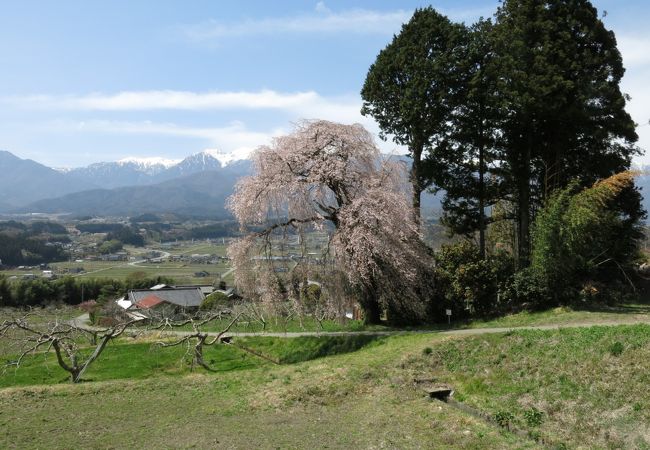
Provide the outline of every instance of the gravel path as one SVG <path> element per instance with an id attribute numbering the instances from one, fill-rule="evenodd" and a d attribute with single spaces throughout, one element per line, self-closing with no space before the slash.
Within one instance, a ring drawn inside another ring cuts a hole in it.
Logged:
<path id="1" fill-rule="evenodd" d="M 628 319 L 601 321 L 595 322 L 573 323 L 511 327 L 471 328 L 440 330 L 401 330 L 379 331 L 349 331 L 327 332 L 322 331 L 286 332 L 228 332 L 223 336 L 240 337 L 253 337 L 257 336 L 266 337 L 290 338 L 314 336 L 389 336 L 411 334 L 422 334 L 427 333 L 454 336 L 465 336 L 502 333 L 519 330 L 555 330 L 567 328 L 586 328 L 596 326 L 610 326 L 644 324 L 650 324 L 650 316 L 646 319 Z M 96 330 L 102 329 L 88 325 L 89 314 L 83 314 L 70 321 L 72 325 Z M 166 334 L 181 336 L 192 334 L 194 332 L 188 331 L 175 330 L 173 331 L 165 331 Z M 211 336 L 216 336 L 220 332 L 206 332 Z"/>

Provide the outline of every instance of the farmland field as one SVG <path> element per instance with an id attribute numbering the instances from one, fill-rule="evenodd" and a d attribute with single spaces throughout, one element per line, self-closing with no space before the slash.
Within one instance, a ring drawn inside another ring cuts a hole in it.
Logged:
<path id="1" fill-rule="evenodd" d="M 69 273 L 70 276 L 82 278 L 102 278 L 123 279 L 136 272 L 142 272 L 148 277 L 164 276 L 173 278 L 179 284 L 211 284 L 222 279 L 231 285 L 234 278 L 227 260 L 216 264 L 209 264 L 184 261 L 140 262 L 146 253 L 153 249 L 173 255 L 190 257 L 195 254 L 225 256 L 227 245 L 223 243 L 202 241 L 188 242 L 175 243 L 172 247 L 155 244 L 148 248 L 141 248 L 128 246 L 124 248 L 135 261 L 94 261 L 85 259 L 79 262 L 71 261 L 51 263 L 48 267 L 58 276 L 67 275 L 69 270 L 83 269 L 82 273 Z M 15 269 L 0 271 L 0 274 L 10 277 L 15 276 L 20 279 L 27 274 L 33 274 L 40 277 L 41 271 L 35 268 L 33 269 L 19 270 Z M 194 275 L 201 272 L 207 272 L 206 277 Z"/>
<path id="2" fill-rule="evenodd" d="M 193 284 L 206 282 L 211 283 L 222 274 L 228 271 L 229 267 L 226 263 L 214 264 L 195 264 L 179 262 L 145 263 L 131 264 L 124 262 L 85 261 L 82 263 L 55 263 L 50 266 L 56 270 L 68 268 L 83 267 L 85 273 L 72 275 L 76 277 L 105 278 L 123 279 L 135 272 L 143 272 L 147 277 L 164 276 L 175 278 L 178 284 L 192 282 Z M 195 273 L 205 271 L 210 274 L 205 277 L 196 277 Z"/>

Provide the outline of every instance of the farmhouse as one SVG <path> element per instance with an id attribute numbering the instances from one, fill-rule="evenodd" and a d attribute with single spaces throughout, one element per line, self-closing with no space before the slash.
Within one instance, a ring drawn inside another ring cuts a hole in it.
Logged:
<path id="1" fill-rule="evenodd" d="M 161 284 L 148 289 L 138 289 L 130 290 L 125 298 L 120 298 L 114 302 L 123 309 L 128 316 L 137 320 L 150 318 L 154 314 L 170 317 L 185 312 L 192 312 L 198 310 L 205 297 L 205 295 L 200 286 L 192 286 L 178 287 Z"/>
<path id="2" fill-rule="evenodd" d="M 233 289 L 223 290 L 215 290 L 214 286 L 208 284 L 200 285 L 178 285 L 174 286 L 163 284 L 159 284 L 147 289 L 138 289 L 130 290 L 126 296 L 115 301 L 116 305 L 131 319 L 144 320 L 157 316 L 163 316 L 172 317 L 182 313 L 191 313 L 198 310 L 206 296 L 214 292 L 220 292 L 231 298 L 239 298 Z"/>
<path id="3" fill-rule="evenodd" d="M 166 287 L 159 289 L 151 289 L 131 290 L 128 294 L 128 299 L 134 308 L 141 309 L 148 309 L 157 307 L 163 304 L 167 304 L 183 310 L 189 310 L 198 309 L 205 297 L 200 288 L 196 287 Z"/>

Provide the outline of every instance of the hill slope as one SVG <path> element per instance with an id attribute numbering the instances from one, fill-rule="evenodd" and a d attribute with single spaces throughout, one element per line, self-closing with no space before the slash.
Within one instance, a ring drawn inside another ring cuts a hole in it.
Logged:
<path id="1" fill-rule="evenodd" d="M 19 158 L 7 151 L 0 151 L 0 190 L 0 209 L 7 209 L 11 207 L 18 207 L 43 198 L 60 196 L 73 192 L 90 189 L 96 186 L 91 183 L 64 174 L 31 160 Z"/>
<path id="2" fill-rule="evenodd" d="M 0 390 L 0 407 L 9 419 L 4 422 L 6 432 L 0 435 L 0 446 L 67 448 L 83 446 L 97 448 L 169 447 L 228 448 L 446 448 L 460 449 L 585 448 L 646 448 L 650 445 L 648 375 L 650 356 L 650 329 L 649 325 L 553 330 L 514 330 L 507 333 L 449 338 L 440 333 L 409 334 L 377 339 L 355 351 L 298 363 L 275 365 L 229 346 L 207 347 L 206 352 L 217 372 L 189 371 L 187 365 L 179 366 L 182 348 L 156 349 L 145 343 L 112 343 L 88 372 L 88 382 L 72 385 L 14 387 Z M 233 341 L 272 357 L 272 349 L 283 347 L 300 356 L 315 343 L 332 348 L 331 336 L 286 339 L 254 338 Z M 25 367 L 4 376 L 21 378 L 21 370 L 40 374 L 39 384 L 61 381 L 63 373 L 49 353 L 25 362 Z M 455 392 L 452 398 L 466 406 L 463 410 L 456 403 L 431 400 L 424 391 L 437 386 L 450 386 Z M 140 421 L 123 421 L 122 417 L 147 417 L 153 425 L 143 434 Z M 118 413 L 97 415 L 97 402 Z M 84 433 L 78 432 L 77 416 L 84 416 Z M 50 433 L 32 433 L 45 423 Z M 8 378 L 5 386 L 20 384 L 18 378 Z"/>
<path id="3" fill-rule="evenodd" d="M 174 213 L 193 216 L 201 216 L 224 217 L 228 215 L 224 207 L 226 198 L 232 193 L 235 182 L 242 175 L 239 171 L 206 171 L 152 185 L 124 187 L 113 189 L 97 189 L 69 194 L 62 197 L 37 201 L 22 209 L 23 212 L 68 213 L 87 215 L 135 215 L 147 213 Z"/>

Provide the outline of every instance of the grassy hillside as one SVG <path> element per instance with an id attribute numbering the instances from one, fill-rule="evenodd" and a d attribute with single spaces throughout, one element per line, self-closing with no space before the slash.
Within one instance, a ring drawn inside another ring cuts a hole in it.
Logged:
<path id="1" fill-rule="evenodd" d="M 533 330 L 512 332 L 502 335 L 485 335 L 433 345 L 421 355 L 410 355 L 405 366 L 418 373 L 429 373 L 457 388 L 456 399 L 477 408 L 503 424 L 523 430 L 532 436 L 553 446 L 588 448 L 650 448 L 650 396 L 646 388 L 650 380 L 650 328 L 646 325 L 598 327 L 552 331 Z"/>
<path id="2" fill-rule="evenodd" d="M 285 362 L 279 366 L 232 348 L 218 347 L 210 355 L 219 372 L 190 371 L 179 362 L 183 349 L 173 351 L 150 348 L 147 343 L 123 343 L 107 349 L 106 354 L 87 374 L 91 381 L 76 385 L 63 384 L 24 386 L 30 383 L 57 382 L 65 375 L 50 359 L 33 362 L 50 366 L 53 376 L 47 380 L 13 373 L 2 376 L 3 385 L 22 384 L 0 390 L 0 447 L 31 447 L 68 448 L 80 445 L 97 448 L 163 447 L 168 448 L 210 447 L 239 448 L 538 448 L 541 442 L 552 448 L 650 448 L 650 395 L 646 388 L 650 379 L 650 326 L 639 325 L 548 331 L 526 331 L 467 337 L 447 337 L 434 333 L 396 336 L 359 342 L 336 342 L 327 337 L 284 340 L 257 337 L 239 342 Z M 455 398 L 493 420 L 489 422 L 444 403 L 428 399 L 417 380 L 449 384 L 456 390 Z M 520 435 L 507 431 L 494 422 L 520 430 Z"/>

